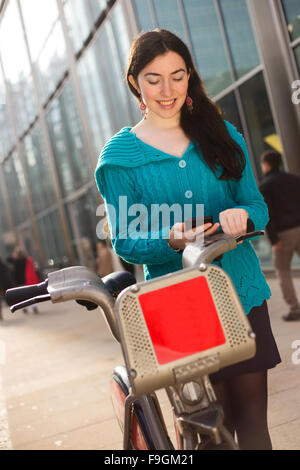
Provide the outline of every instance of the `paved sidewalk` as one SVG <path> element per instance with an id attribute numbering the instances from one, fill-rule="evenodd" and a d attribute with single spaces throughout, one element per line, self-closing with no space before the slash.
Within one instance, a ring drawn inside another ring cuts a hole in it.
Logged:
<path id="1" fill-rule="evenodd" d="M 109 381 L 114 366 L 123 363 L 120 347 L 112 338 L 99 311 L 88 312 L 74 302 L 64 304 L 44 304 L 40 306 L 40 315 L 16 313 L 12 315 L 5 306 L 4 311 L 5 322 L 0 323 L 0 387 L 0 448 L 27 449 L 122 449 L 122 435 L 116 422 L 110 400 Z M 269 424 L 274 449 L 300 449 L 300 364 L 292 364 L 292 353 L 300 362 L 300 322 L 284 323 L 280 317 L 286 311 L 276 279 L 268 279 L 273 293 L 269 303 L 273 329 L 282 357 L 283 363 L 271 371 L 269 377 Z M 170 431 L 170 437 L 174 440 L 170 407 L 164 392 L 159 392 L 166 421 Z M 291 347 L 295 340 L 299 341 L 299 354 Z M 296 287 L 300 295 L 300 279 L 295 279 Z M 3 352 L 3 344 L 5 344 L 5 356 Z"/>

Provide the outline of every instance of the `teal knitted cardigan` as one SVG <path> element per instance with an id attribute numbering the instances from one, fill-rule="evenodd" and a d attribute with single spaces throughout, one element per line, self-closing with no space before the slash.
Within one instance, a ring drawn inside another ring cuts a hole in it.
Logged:
<path id="1" fill-rule="evenodd" d="M 120 233 L 120 221 L 118 217 L 120 196 L 126 196 L 128 209 L 132 204 L 144 204 L 150 210 L 151 204 L 171 204 L 178 203 L 183 208 L 185 204 L 204 204 L 204 215 L 212 215 L 215 223 L 219 220 L 219 213 L 229 208 L 243 208 L 247 211 L 257 230 L 263 230 L 269 220 L 267 207 L 261 194 L 257 188 L 244 138 L 233 125 L 225 121 L 229 134 L 242 147 L 246 160 L 246 166 L 240 180 L 218 180 L 222 168 L 219 168 L 216 175 L 207 165 L 201 153 L 192 141 L 181 158 L 166 153 L 142 141 L 132 132 L 130 127 L 123 128 L 106 143 L 101 152 L 95 174 L 97 186 L 106 204 L 108 220 L 112 236 L 112 244 L 115 252 L 129 263 L 144 265 L 144 274 L 146 280 L 182 269 L 182 255 L 169 248 L 165 227 L 160 228 L 155 235 L 141 232 L 139 236 L 125 238 L 124 234 Z M 259 261 L 250 241 L 243 241 L 236 249 L 224 254 L 222 260 L 214 262 L 228 273 L 233 282 L 245 311 L 247 315 L 254 306 L 258 306 L 271 295 L 270 289 L 261 270 Z M 136 214 L 127 216 L 128 225 L 136 218 Z M 113 213 L 112 207 L 116 208 L 116 218 Z"/>

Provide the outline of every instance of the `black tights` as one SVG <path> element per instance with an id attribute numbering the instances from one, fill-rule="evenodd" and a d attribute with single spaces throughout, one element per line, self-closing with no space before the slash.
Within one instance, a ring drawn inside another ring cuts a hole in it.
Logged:
<path id="1" fill-rule="evenodd" d="M 272 446 L 269 434 L 267 420 L 267 404 L 268 400 L 267 393 L 267 371 L 243 374 L 214 385 L 214 389 L 219 403 L 223 406 L 224 414 L 224 425 L 232 434 L 236 433 L 240 449 L 245 450 L 272 450 Z"/>

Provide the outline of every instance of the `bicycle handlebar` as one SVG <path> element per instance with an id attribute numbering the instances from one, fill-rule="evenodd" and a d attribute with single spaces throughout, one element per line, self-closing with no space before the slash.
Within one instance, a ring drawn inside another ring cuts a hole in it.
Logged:
<path id="1" fill-rule="evenodd" d="M 227 252 L 236 248 L 238 243 L 247 239 L 263 235 L 265 233 L 263 230 L 255 231 L 254 222 L 250 219 L 247 220 L 247 233 L 236 237 L 233 237 L 222 232 L 205 237 L 202 238 L 187 244 L 183 252 L 183 268 L 198 266 L 202 264 L 208 264 L 215 260 Z"/>
<path id="2" fill-rule="evenodd" d="M 115 299 L 109 291 L 99 276 L 83 266 L 76 266 L 49 273 L 47 281 L 31 286 L 23 286 L 7 290 L 5 296 L 12 312 L 38 302 L 50 300 L 54 303 L 72 300 L 80 300 L 92 302 L 102 308 L 110 330 L 117 341 L 119 341 L 119 337 L 114 310 Z"/>

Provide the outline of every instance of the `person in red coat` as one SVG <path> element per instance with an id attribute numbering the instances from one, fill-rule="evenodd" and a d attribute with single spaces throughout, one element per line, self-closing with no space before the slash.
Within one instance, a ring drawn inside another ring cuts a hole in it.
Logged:
<path id="1" fill-rule="evenodd" d="M 33 260 L 26 253 L 18 244 L 13 252 L 12 259 L 14 268 L 13 270 L 14 278 L 16 286 L 29 285 L 37 284 L 40 280 L 38 275 L 36 272 Z M 33 310 L 35 314 L 39 313 L 36 305 L 33 305 Z M 24 313 L 28 313 L 26 308 L 22 310 Z"/>
<path id="2" fill-rule="evenodd" d="M 31 257 L 28 256 L 26 259 L 25 276 L 25 281 L 26 285 L 31 285 L 35 284 L 39 282 L 39 278 L 36 272 L 35 268 L 34 263 Z"/>

